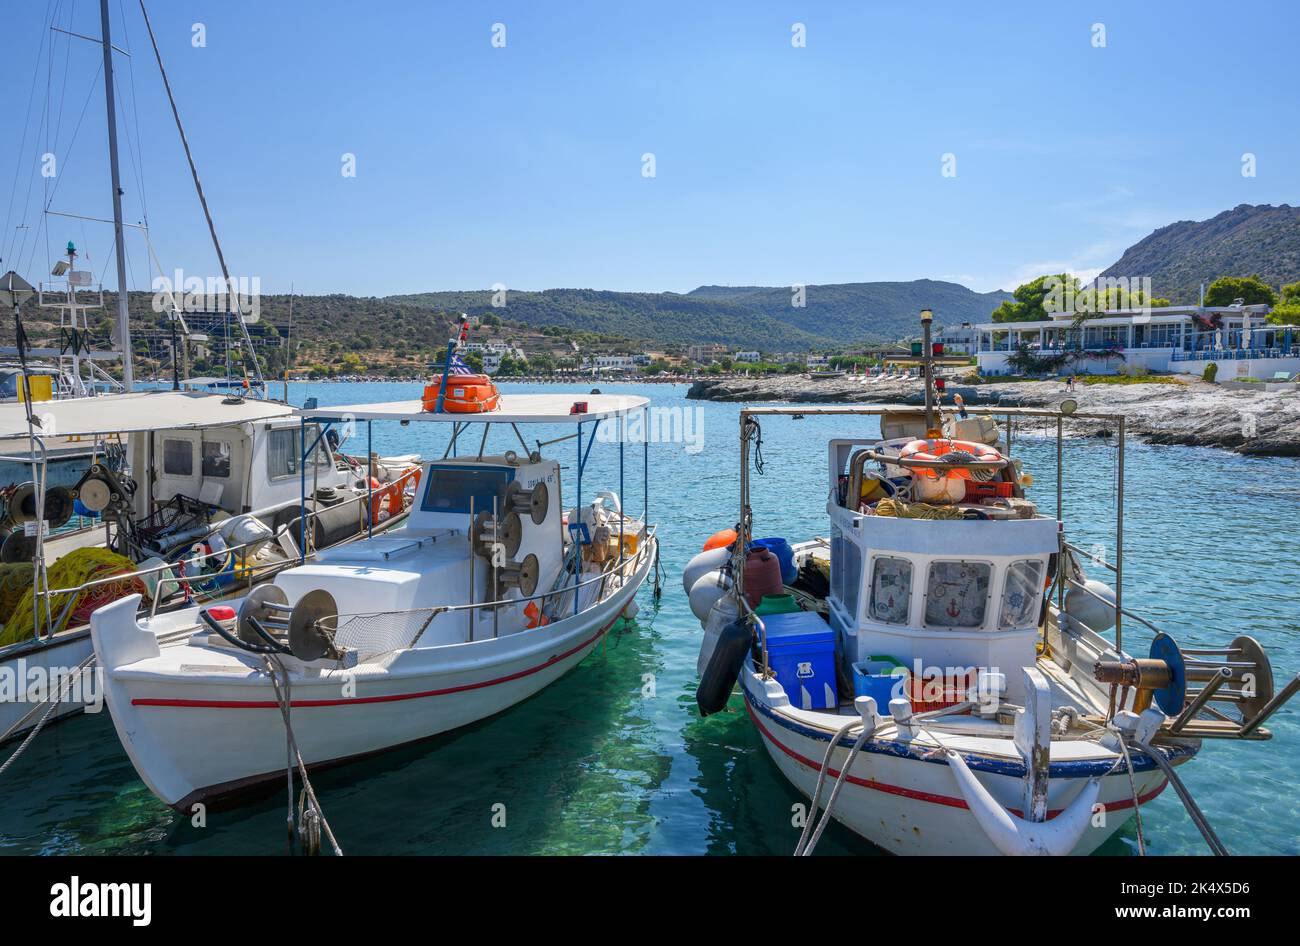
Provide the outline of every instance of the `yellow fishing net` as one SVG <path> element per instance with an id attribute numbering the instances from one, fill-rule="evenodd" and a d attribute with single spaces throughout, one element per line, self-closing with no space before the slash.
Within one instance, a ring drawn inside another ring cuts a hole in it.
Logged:
<path id="1" fill-rule="evenodd" d="M 87 622 L 91 612 L 109 602 L 132 593 L 146 594 L 147 590 L 140 578 L 134 575 L 135 565 L 130 559 L 105 549 L 92 547 L 76 549 L 56 561 L 48 570 L 48 581 L 50 589 L 73 588 L 93 580 L 120 574 L 122 580 L 109 582 L 73 593 L 53 594 L 50 600 L 50 614 L 56 631 Z M 0 646 L 30 639 L 35 633 L 33 611 L 32 566 L 27 564 L 25 582 L 0 631 Z M 18 584 L 17 572 L 5 572 L 0 579 L 0 611 L 10 602 L 10 582 Z M 48 631 L 42 619 L 42 632 Z"/>

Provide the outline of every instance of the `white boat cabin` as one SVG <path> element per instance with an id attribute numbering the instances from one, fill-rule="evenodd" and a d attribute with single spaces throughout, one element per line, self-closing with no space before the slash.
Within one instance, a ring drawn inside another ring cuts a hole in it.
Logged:
<path id="1" fill-rule="evenodd" d="M 263 419 L 222 426 L 147 430 L 130 437 L 129 464 L 137 483 L 133 512 L 141 519 L 180 496 L 234 515 L 297 505 L 301 497 L 302 482 L 303 429 L 298 418 L 292 417 Z M 307 446 L 313 448 L 305 466 L 307 495 L 312 496 L 317 490 L 355 485 L 356 475 L 337 459 L 331 438 L 321 436 L 319 424 L 306 425 Z"/>
<path id="2" fill-rule="evenodd" d="M 1059 550 L 1059 522 L 1036 513 L 1027 518 L 931 519 L 901 518 L 848 507 L 841 501 L 842 487 L 855 454 L 865 446 L 882 452 L 897 451 L 897 441 L 838 439 L 829 444 L 830 592 L 827 599 L 828 616 L 837 636 L 837 652 L 849 676 L 852 664 L 885 654 L 911 669 L 920 660 L 924 667 L 948 672 L 953 668 L 1015 668 L 1033 665 L 1051 557 Z M 1008 697 L 1018 699 L 1019 675 L 1007 673 Z"/>

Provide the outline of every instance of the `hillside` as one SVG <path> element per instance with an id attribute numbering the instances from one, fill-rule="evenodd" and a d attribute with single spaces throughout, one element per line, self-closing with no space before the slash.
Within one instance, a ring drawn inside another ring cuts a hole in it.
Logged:
<path id="1" fill-rule="evenodd" d="M 829 345 L 827 338 L 762 313 L 755 308 L 722 300 L 701 299 L 674 293 L 638 293 L 580 289 L 556 289 L 541 291 L 509 291 L 504 307 L 494 308 L 490 291 L 452 291 L 388 297 L 386 301 L 436 311 L 465 312 L 471 315 L 493 314 L 538 329 L 551 326 L 581 331 L 617 334 L 633 340 L 646 340 L 659 345 L 680 345 L 701 342 L 756 346 L 768 349 L 805 349 Z"/>
<path id="2" fill-rule="evenodd" d="M 867 339 L 889 342 L 915 334 L 918 312 L 925 308 L 933 309 L 938 325 L 954 325 L 970 321 L 987 321 L 991 312 L 1011 294 L 999 291 L 978 293 L 956 283 L 923 279 L 914 281 L 816 285 L 806 287 L 805 307 L 796 309 L 791 304 L 791 288 L 705 286 L 692 291 L 689 296 L 738 305 L 770 316 L 797 328 L 818 334 L 836 345 L 852 344 Z"/>
<path id="3" fill-rule="evenodd" d="M 1179 221 L 1157 230 L 1128 249 L 1117 262 L 1101 273 L 1105 276 L 1136 278 L 1150 276 L 1155 295 L 1168 297 L 1175 303 L 1190 304 L 1198 302 L 1200 283 L 1208 284 L 1219 276 L 1258 276 L 1274 287 L 1300 279 L 1300 207 L 1243 204 L 1203 221 Z"/>
<path id="4" fill-rule="evenodd" d="M 807 286 L 804 307 L 794 308 L 790 287 L 744 287 L 702 286 L 684 295 L 672 293 L 636 293 L 573 289 L 508 293 L 506 308 L 492 309 L 490 292 L 438 292 L 389 297 L 389 301 L 445 311 L 463 311 L 473 314 L 496 313 L 536 328 L 551 325 L 580 330 L 613 333 L 663 344 L 709 342 L 774 351 L 832 347 L 871 341 L 891 342 L 914 331 L 917 313 L 927 306 L 935 311 L 937 323 L 947 325 L 984 320 L 1009 293 L 977 293 L 956 283 L 929 280 L 882 282 Z"/>

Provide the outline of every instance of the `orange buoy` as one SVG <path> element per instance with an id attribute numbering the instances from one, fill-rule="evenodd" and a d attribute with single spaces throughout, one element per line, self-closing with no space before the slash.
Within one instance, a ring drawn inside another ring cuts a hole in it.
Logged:
<path id="1" fill-rule="evenodd" d="M 729 546 L 734 543 L 737 538 L 737 530 L 728 528 L 714 533 L 705 543 L 703 547 L 703 551 L 709 551 L 718 548 Z"/>

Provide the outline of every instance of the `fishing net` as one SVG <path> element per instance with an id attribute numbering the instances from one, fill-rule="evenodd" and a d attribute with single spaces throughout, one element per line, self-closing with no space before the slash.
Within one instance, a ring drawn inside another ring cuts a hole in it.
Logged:
<path id="1" fill-rule="evenodd" d="M 336 646 L 356 650 L 361 661 L 369 658 L 412 646 L 438 612 L 428 609 L 415 611 L 401 611 L 341 616 L 334 638 Z"/>
<path id="2" fill-rule="evenodd" d="M 48 585 L 54 592 L 61 588 L 74 589 L 87 582 L 120 574 L 121 580 L 75 591 L 50 596 L 50 615 L 56 632 L 66 628 L 85 624 L 94 610 L 112 601 L 133 593 L 147 594 L 147 588 L 139 576 L 133 574 L 136 566 L 130 559 L 102 548 L 88 547 L 77 549 L 58 559 L 47 571 Z M 0 633 L 0 646 L 29 638 L 35 633 L 32 591 L 30 577 L 25 592 L 18 601 Z M 42 617 L 42 633 L 49 632 Z"/>

